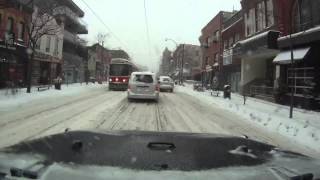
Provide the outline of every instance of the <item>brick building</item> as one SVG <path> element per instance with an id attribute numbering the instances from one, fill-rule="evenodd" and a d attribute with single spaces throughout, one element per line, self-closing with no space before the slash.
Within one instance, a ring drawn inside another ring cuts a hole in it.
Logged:
<path id="1" fill-rule="evenodd" d="M 0 18 L 0 88 L 6 87 L 8 84 L 8 82 L 13 82 L 17 84 L 23 85 L 26 81 L 26 70 L 28 57 L 26 53 L 26 48 L 28 45 L 28 39 L 26 31 L 26 24 L 30 23 L 31 20 L 32 8 L 28 6 L 24 3 L 18 0 L 7 0 L 5 1 L 1 1 Z"/>
<path id="2" fill-rule="evenodd" d="M 194 76 L 197 71 L 195 71 L 201 67 L 202 55 L 200 46 L 189 44 L 180 44 L 177 48 L 173 53 L 173 61 L 171 65 L 172 74 L 171 75 L 173 78 L 180 81 L 190 79 L 188 80 L 194 79 L 193 74 Z"/>
<path id="3" fill-rule="evenodd" d="M 244 24 L 245 40 L 240 41 L 234 45 L 233 52 L 241 58 L 241 79 L 240 83 L 242 92 L 254 96 L 273 101 L 273 89 L 275 78 L 275 67 L 273 63 L 273 60 L 279 52 L 277 44 L 277 40 L 280 34 L 278 21 L 279 7 L 276 0 L 242 0 L 241 2 L 243 14 Z"/>
<path id="4" fill-rule="evenodd" d="M 232 16 L 235 12 L 230 12 L 220 11 L 201 31 L 201 35 L 199 39 L 201 45 L 202 51 L 202 72 L 203 70 L 202 79 L 204 84 L 211 84 L 214 76 L 219 77 L 219 72 L 222 65 L 223 44 L 222 41 L 221 34 L 223 27 L 223 23 Z"/>
<path id="5" fill-rule="evenodd" d="M 221 69 L 221 84 L 225 85 L 226 84 L 227 84 L 231 85 L 231 88 L 233 92 L 239 92 L 240 88 L 241 72 L 241 60 L 238 55 L 233 53 L 233 45 L 244 38 L 244 23 L 242 11 L 239 11 L 230 18 L 224 22 L 224 27 L 222 31 L 223 53 L 223 63 Z"/>
<path id="6" fill-rule="evenodd" d="M 319 13 L 320 5 L 320 0 L 279 0 L 281 7 L 287 7 L 282 9 L 279 15 L 279 22 L 283 37 L 279 38 L 278 44 L 281 51 L 274 60 L 274 64 L 276 65 L 276 74 L 277 84 L 274 85 L 277 90 L 277 101 L 284 104 L 288 104 L 290 101 L 291 92 L 293 89 L 294 95 L 294 105 L 300 107 L 320 110 L 320 61 L 319 63 L 320 55 L 320 11 Z M 293 53 L 293 65 L 291 61 L 291 49 Z M 289 32 L 293 33 L 290 40 Z"/>
<path id="7" fill-rule="evenodd" d="M 88 61 L 86 65 L 89 72 L 88 76 L 93 77 L 98 80 L 106 81 L 109 71 L 109 67 L 111 60 L 111 54 L 110 54 L 108 49 L 105 48 L 99 44 L 95 44 L 89 47 L 88 48 Z"/>

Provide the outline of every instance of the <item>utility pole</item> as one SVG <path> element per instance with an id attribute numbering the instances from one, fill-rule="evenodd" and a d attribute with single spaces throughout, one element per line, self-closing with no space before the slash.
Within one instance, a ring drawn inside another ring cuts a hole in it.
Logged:
<path id="1" fill-rule="evenodd" d="M 184 74 L 183 70 L 184 66 L 184 58 L 185 54 L 184 56 L 185 52 L 185 44 L 182 44 L 182 53 L 181 66 L 180 81 L 181 85 L 183 85 L 184 78 Z"/>

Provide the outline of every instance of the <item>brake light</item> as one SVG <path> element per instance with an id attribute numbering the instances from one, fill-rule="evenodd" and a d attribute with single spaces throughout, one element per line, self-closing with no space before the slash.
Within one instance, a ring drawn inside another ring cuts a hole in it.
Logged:
<path id="1" fill-rule="evenodd" d="M 160 87 L 158 83 L 156 86 L 156 91 L 160 91 Z"/>

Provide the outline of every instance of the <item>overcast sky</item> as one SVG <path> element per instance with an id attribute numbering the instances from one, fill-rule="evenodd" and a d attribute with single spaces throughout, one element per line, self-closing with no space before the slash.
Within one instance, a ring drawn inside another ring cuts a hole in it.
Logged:
<path id="1" fill-rule="evenodd" d="M 165 39 L 169 38 L 173 39 L 179 43 L 199 44 L 198 39 L 201 33 L 201 29 L 221 10 L 228 11 L 236 10 L 240 9 L 240 0 L 146 0 L 148 24 L 150 35 L 150 45 L 147 37 L 144 10 L 144 0 L 84 0 L 102 19 L 107 26 L 111 29 L 112 33 L 100 22 L 81 0 L 73 0 L 77 5 L 84 10 L 85 14 L 84 21 L 88 24 L 89 34 L 85 37 L 91 44 L 97 41 L 96 37 L 99 32 L 109 34 L 104 45 L 111 49 L 116 49 L 120 48 L 126 50 L 136 63 L 147 66 L 154 72 L 158 69 L 162 51 L 167 47 L 172 50 L 175 48 L 175 44 L 171 42 L 166 42 Z"/>

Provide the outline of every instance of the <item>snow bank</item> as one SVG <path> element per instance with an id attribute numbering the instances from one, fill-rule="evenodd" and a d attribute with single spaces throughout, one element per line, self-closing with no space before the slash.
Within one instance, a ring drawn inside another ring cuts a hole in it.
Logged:
<path id="1" fill-rule="evenodd" d="M 276 104 L 253 98 L 247 98 L 246 105 L 243 105 L 243 97 L 237 94 L 232 94 L 232 100 L 222 98 L 223 93 L 220 93 L 220 97 L 215 97 L 210 95 L 210 91 L 202 92 L 193 91 L 190 85 L 184 86 L 186 87 L 177 86 L 176 91 L 185 93 L 192 96 L 209 105 L 218 107 L 227 110 L 240 116 L 244 119 L 248 121 L 262 129 L 267 129 L 268 131 L 275 132 L 287 137 L 291 140 L 302 145 L 319 152 L 320 148 L 320 113 L 316 112 L 299 109 L 294 109 L 293 119 L 289 119 L 289 107 Z"/>
<path id="2" fill-rule="evenodd" d="M 18 90 L 18 92 L 14 95 L 11 94 L 10 90 L 8 91 L 4 89 L 5 90 L 0 90 L 0 111 L 11 107 L 30 102 L 34 100 L 44 99 L 49 98 L 55 98 L 63 96 L 68 96 L 87 91 L 91 91 L 95 89 L 104 88 L 106 87 L 106 84 L 100 85 L 102 84 L 91 84 L 91 83 L 87 85 L 85 83 L 79 84 L 81 83 L 76 83 L 78 84 L 62 85 L 62 89 L 61 91 L 57 90 L 56 91 L 52 85 L 51 89 L 44 91 L 38 91 L 36 87 L 32 88 L 32 93 L 26 93 L 26 89 L 25 88 Z"/>

